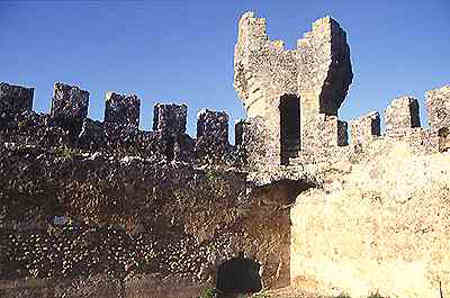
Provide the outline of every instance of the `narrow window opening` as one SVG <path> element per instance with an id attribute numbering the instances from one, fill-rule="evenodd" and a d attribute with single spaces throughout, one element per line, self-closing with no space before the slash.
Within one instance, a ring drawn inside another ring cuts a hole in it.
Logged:
<path id="1" fill-rule="evenodd" d="M 289 158 L 293 158 L 297 157 L 300 150 L 301 141 L 300 112 L 300 100 L 297 96 L 293 95 L 285 95 L 280 98 L 280 103 L 279 107 L 280 111 L 280 129 L 281 161 L 282 164 L 289 164 Z"/>
<path id="2" fill-rule="evenodd" d="M 439 142 L 439 152 L 443 152 L 450 151 L 450 128 L 446 127 L 445 127 L 438 130 Z"/>

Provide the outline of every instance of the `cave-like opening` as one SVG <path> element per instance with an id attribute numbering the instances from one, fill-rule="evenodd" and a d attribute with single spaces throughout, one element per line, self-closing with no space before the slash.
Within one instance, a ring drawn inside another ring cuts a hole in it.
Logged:
<path id="1" fill-rule="evenodd" d="M 219 266 L 217 274 L 216 287 L 223 295 L 237 295 L 243 293 L 253 293 L 261 291 L 262 287 L 261 278 L 259 274 L 260 264 L 249 258 L 244 257 L 243 253 L 240 253 L 239 256 L 230 259 Z"/>

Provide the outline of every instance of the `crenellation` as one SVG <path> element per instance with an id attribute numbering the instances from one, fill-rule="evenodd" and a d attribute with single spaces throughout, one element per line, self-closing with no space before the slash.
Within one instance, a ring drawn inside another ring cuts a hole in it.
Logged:
<path id="1" fill-rule="evenodd" d="M 155 131 L 160 131 L 164 134 L 170 135 L 171 134 L 181 134 L 185 133 L 186 129 L 187 117 L 187 106 L 184 104 L 179 105 L 177 104 L 164 104 L 158 103 L 154 106 L 153 129 Z"/>
<path id="2" fill-rule="evenodd" d="M 77 86 L 73 86 L 59 82 L 56 82 L 54 85 L 52 101 L 51 108 L 51 117 L 54 119 L 64 121 L 77 121 L 81 122 L 86 118 L 88 113 L 89 97 L 89 92 L 81 89 Z"/>
<path id="3" fill-rule="evenodd" d="M 135 95 L 122 95 L 112 92 L 107 92 L 105 98 L 105 114 L 104 118 L 105 122 L 114 123 L 124 126 L 128 126 L 139 127 L 140 107 L 140 99 Z"/>
<path id="4" fill-rule="evenodd" d="M 239 35 L 235 48 L 234 67 L 235 65 L 234 86 L 245 107 L 248 117 L 262 117 L 271 137 L 266 139 L 265 144 L 274 159 L 275 164 L 287 163 L 290 158 L 294 158 L 303 151 L 307 150 L 312 151 L 316 147 L 308 148 L 308 144 L 315 143 L 308 140 L 301 140 L 318 134 L 308 131 L 316 128 L 316 119 L 320 114 L 337 116 L 339 108 L 344 100 L 353 77 L 351 69 L 350 52 L 346 39 L 346 35 L 337 22 L 328 16 L 318 20 L 312 25 L 312 31 L 305 34 L 298 42 L 296 50 L 285 50 L 283 41 L 275 40 L 271 41 L 266 34 L 265 19 L 255 18 L 253 13 L 245 13 L 239 23 Z M 295 127 L 300 126 L 296 141 L 291 136 L 289 140 L 283 139 L 286 134 L 285 117 L 301 122 Z M 344 123 L 336 121 L 334 139 L 331 143 L 343 145 L 347 143 Z M 289 112 L 290 109 L 283 108 L 283 101 L 286 94 L 298 101 L 295 112 Z M 264 24 L 264 30 L 257 26 L 252 27 L 256 20 L 260 20 L 258 24 Z M 260 32 L 256 37 L 251 37 L 254 29 Z M 290 115 L 280 115 L 285 112 Z"/>
<path id="5" fill-rule="evenodd" d="M 0 82 L 0 115 L 4 113 L 20 113 L 26 111 L 32 111 L 34 88 L 29 88 L 7 84 L 9 83 Z"/>
<path id="6" fill-rule="evenodd" d="M 204 109 L 199 112 L 197 116 L 197 139 L 202 137 L 213 138 L 220 142 L 224 144 L 228 142 L 228 125 L 229 117 L 226 112 L 214 111 Z"/>
<path id="7" fill-rule="evenodd" d="M 380 116 L 378 112 L 373 111 L 356 119 L 351 121 L 351 128 L 352 144 L 364 144 L 368 143 L 373 140 L 377 137 L 381 135 L 380 122 Z"/>
<path id="8" fill-rule="evenodd" d="M 226 112 L 213 111 L 206 109 L 202 109 L 197 116 L 197 137 L 195 146 L 195 150 L 197 157 L 206 156 L 213 156 L 219 153 L 223 153 L 227 151 L 229 145 L 228 142 L 228 125 L 229 117 Z"/>
<path id="9" fill-rule="evenodd" d="M 445 86 L 427 91 L 425 94 L 426 100 L 426 107 L 428 115 L 428 122 L 431 127 L 436 130 L 445 127 L 450 128 L 450 85 L 445 85 Z"/>
<path id="10" fill-rule="evenodd" d="M 394 99 L 385 111 L 384 115 L 385 121 L 386 134 L 395 134 L 399 130 L 403 130 L 418 127 L 420 127 L 419 108 L 418 99 L 408 96 L 403 96 Z"/>
<path id="11" fill-rule="evenodd" d="M 338 111 L 344 100 L 353 77 L 346 33 L 334 19 L 328 16 L 313 22 L 311 31 L 305 33 L 294 50 L 286 50 L 283 40 L 270 40 L 266 32 L 266 19 L 256 17 L 252 11 L 243 15 L 239 22 L 234 63 L 235 67 L 234 86 L 246 109 L 248 119 L 235 124 L 235 148 L 228 143 L 228 114 L 204 109 L 198 115 L 196 140 L 186 134 L 187 108 L 186 104 L 156 104 L 154 108 L 153 132 L 139 131 L 140 99 L 135 95 L 122 95 L 112 92 L 107 92 L 104 122 L 87 119 L 89 93 L 77 87 L 59 82 L 55 83 L 50 115 L 42 117 L 29 114 L 2 119 L 2 126 L 14 129 L 20 125 L 21 134 L 25 129 L 33 130 L 41 143 L 60 143 L 85 149 L 108 147 L 122 152 L 128 150 L 144 155 L 159 154 L 170 160 L 180 160 L 188 162 L 207 156 L 217 160 L 232 152 L 245 152 L 248 164 L 270 167 L 276 167 L 282 164 L 315 162 L 337 152 L 343 155 L 352 149 L 348 146 L 348 123 L 338 118 Z M 387 136 L 408 142 L 429 152 L 435 150 L 448 139 L 446 132 L 450 121 L 449 103 L 450 85 L 427 91 L 427 109 L 432 130 L 420 129 L 419 107 L 417 99 L 407 96 L 394 99 L 385 111 L 386 131 Z M 17 113 L 31 110 L 33 89 L 1 83 L 0 110 Z M 380 115 L 376 112 L 371 112 L 351 122 L 353 144 L 361 144 L 369 142 L 380 135 Z M 44 139 L 58 131 L 65 132 L 59 141 Z M 12 131 L 3 134 L 9 140 L 20 139 Z M 57 126 L 51 134 L 42 132 L 53 126 Z M 27 142 L 32 141 L 35 136 L 27 136 Z"/>

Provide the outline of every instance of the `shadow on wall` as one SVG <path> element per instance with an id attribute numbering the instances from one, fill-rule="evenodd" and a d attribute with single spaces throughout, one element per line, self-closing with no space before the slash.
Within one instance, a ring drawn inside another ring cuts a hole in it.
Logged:
<path id="1" fill-rule="evenodd" d="M 242 251 L 238 256 L 230 259 L 219 266 L 217 275 L 216 288 L 220 291 L 221 295 L 219 297 L 223 298 L 228 297 L 234 297 L 241 293 L 254 293 L 262 290 L 261 276 L 259 274 L 260 264 L 249 258 L 245 258 Z"/>

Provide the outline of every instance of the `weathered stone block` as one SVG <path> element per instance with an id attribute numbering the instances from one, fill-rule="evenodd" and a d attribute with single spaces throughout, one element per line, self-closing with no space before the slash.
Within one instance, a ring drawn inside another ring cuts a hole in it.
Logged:
<path id="1" fill-rule="evenodd" d="M 438 88 L 426 92 L 426 105 L 428 116 L 428 122 L 431 127 L 435 129 L 439 129 L 443 127 L 450 127 L 450 85 L 448 85 Z"/>
<path id="2" fill-rule="evenodd" d="M 81 121 L 87 117 L 89 101 L 89 92 L 82 90 L 77 86 L 72 86 L 59 82 L 55 82 L 54 87 L 51 110 L 51 117 L 55 119 L 62 120 L 77 120 Z"/>
<path id="3" fill-rule="evenodd" d="M 352 121 L 351 120 L 351 124 L 352 132 L 351 130 L 352 138 L 352 144 L 362 144 L 366 143 L 370 141 L 375 137 L 380 135 L 380 116 L 378 112 L 372 112 Z"/>
<path id="4" fill-rule="evenodd" d="M 229 116 L 224 112 L 218 112 L 205 109 L 199 112 L 197 116 L 198 117 L 197 124 L 197 136 L 195 150 L 197 157 L 208 156 L 214 159 L 219 159 L 226 151 L 228 147 L 228 124 Z"/>
<path id="5" fill-rule="evenodd" d="M 385 121 L 386 133 L 388 134 L 397 130 L 407 129 L 416 127 L 420 127 L 419 108 L 418 100 L 415 98 L 407 96 L 403 96 L 394 99 L 385 111 L 384 118 L 385 116 Z"/>
<path id="6" fill-rule="evenodd" d="M 13 113 L 18 114 L 24 111 L 31 111 L 32 107 L 33 101 L 34 88 L 27 88 L 19 86 L 11 85 L 4 82 L 0 82 L 0 114 L 5 113 Z"/>
<path id="7" fill-rule="evenodd" d="M 187 106 L 184 104 L 179 105 L 175 104 L 165 104 L 157 103 L 154 108 L 153 129 L 155 131 L 159 131 L 164 134 L 181 134 L 185 133 L 186 129 L 187 117 Z"/>
<path id="8" fill-rule="evenodd" d="M 112 92 L 106 93 L 105 116 L 104 118 L 105 122 L 109 122 L 118 124 L 124 126 L 130 126 L 137 127 L 139 126 L 140 106 L 140 101 L 136 95 L 122 95 Z"/>
<path id="9" fill-rule="evenodd" d="M 205 137 L 212 138 L 216 140 L 221 143 L 228 143 L 228 126 L 229 116 L 224 112 L 220 112 L 204 109 L 198 113 L 197 128 L 197 138 Z"/>

